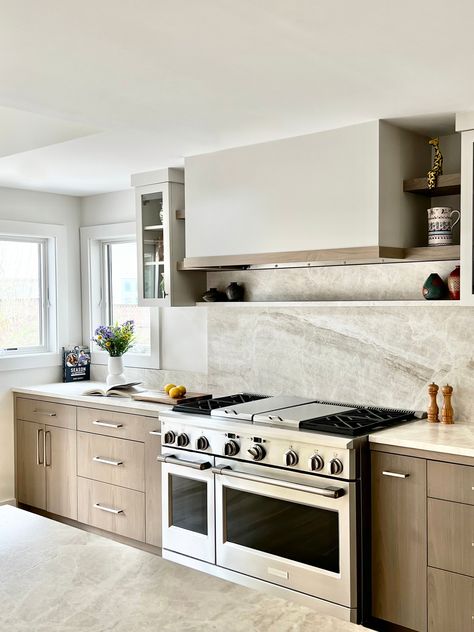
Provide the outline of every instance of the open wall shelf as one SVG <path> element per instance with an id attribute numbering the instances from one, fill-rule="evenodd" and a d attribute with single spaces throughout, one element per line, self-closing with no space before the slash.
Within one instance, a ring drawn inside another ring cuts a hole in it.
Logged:
<path id="1" fill-rule="evenodd" d="M 428 197 L 435 197 L 460 194 L 461 188 L 461 174 L 459 173 L 438 176 L 437 185 L 434 189 L 429 189 L 428 186 L 427 177 L 416 178 L 403 181 L 403 191 L 412 193 Z"/>

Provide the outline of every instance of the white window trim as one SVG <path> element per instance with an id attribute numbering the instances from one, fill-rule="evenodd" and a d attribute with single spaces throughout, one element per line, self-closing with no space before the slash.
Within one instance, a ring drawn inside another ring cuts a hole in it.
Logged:
<path id="1" fill-rule="evenodd" d="M 58 265 L 58 261 L 67 262 L 66 232 L 65 227 L 61 225 L 7 220 L 0 220 L 0 235 L 10 238 L 43 239 L 47 244 L 47 255 L 48 259 L 46 269 L 48 278 L 44 280 L 48 290 L 48 296 L 46 346 L 40 350 L 31 352 L 8 352 L 0 354 L 0 371 L 55 366 L 61 365 L 62 361 L 60 346 L 67 339 L 68 309 L 68 300 L 58 301 L 58 288 L 67 288 L 67 265 Z"/>
<path id="2" fill-rule="evenodd" d="M 91 337 L 96 326 L 101 323 L 102 315 L 102 284 L 103 280 L 102 269 L 102 252 L 101 247 L 104 242 L 122 241 L 126 238 L 136 240 L 136 226 L 134 222 L 119 223 L 86 227 L 81 227 L 80 231 L 81 243 L 81 259 L 83 336 L 84 344 L 91 345 L 91 359 L 93 364 L 107 365 L 108 354 L 95 346 L 91 341 Z M 133 350 L 124 355 L 124 365 L 128 367 L 159 369 L 161 364 L 160 359 L 160 339 L 159 310 L 150 308 L 151 341 L 151 355 L 134 354 Z"/>

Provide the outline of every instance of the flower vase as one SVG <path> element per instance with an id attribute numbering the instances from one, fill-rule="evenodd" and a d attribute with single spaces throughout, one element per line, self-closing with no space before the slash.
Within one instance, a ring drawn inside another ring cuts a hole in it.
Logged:
<path id="1" fill-rule="evenodd" d="M 108 388 L 114 385 L 124 384 L 128 382 L 123 372 L 123 356 L 109 356 L 108 361 L 108 374 L 106 380 L 106 384 Z"/>

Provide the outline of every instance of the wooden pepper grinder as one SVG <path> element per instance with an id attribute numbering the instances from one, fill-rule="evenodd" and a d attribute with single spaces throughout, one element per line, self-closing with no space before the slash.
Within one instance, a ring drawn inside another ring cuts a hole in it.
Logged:
<path id="1" fill-rule="evenodd" d="M 454 424 L 454 413 L 453 408 L 451 402 L 453 387 L 447 384 L 441 389 L 443 394 L 444 398 L 441 415 L 441 423 L 446 424 Z"/>
<path id="2" fill-rule="evenodd" d="M 439 386 L 433 382 L 428 386 L 428 391 L 430 398 L 430 404 L 428 408 L 427 414 L 428 422 L 435 423 L 439 422 L 439 409 L 437 403 L 437 397 Z"/>

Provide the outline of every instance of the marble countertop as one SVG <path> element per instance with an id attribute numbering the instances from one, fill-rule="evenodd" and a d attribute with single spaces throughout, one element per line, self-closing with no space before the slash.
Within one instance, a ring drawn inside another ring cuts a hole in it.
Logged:
<path id="1" fill-rule="evenodd" d="M 421 420 L 374 433 L 369 436 L 369 442 L 376 444 L 381 444 L 416 449 L 461 456 L 474 457 L 474 422 L 460 422 L 450 425 L 445 425 L 440 423 L 432 424 L 425 420 Z"/>
<path id="2" fill-rule="evenodd" d="M 160 411 L 170 410 L 171 406 L 164 404 L 157 404 L 146 402 L 140 402 L 127 398 L 95 396 L 84 396 L 82 393 L 87 390 L 97 387 L 104 388 L 104 383 L 89 381 L 85 382 L 61 383 L 57 383 L 37 385 L 21 388 L 13 388 L 12 391 L 17 394 L 24 394 L 42 397 L 48 397 L 78 403 L 92 404 L 101 408 L 118 408 L 130 413 L 137 412 L 143 414 L 144 412 L 152 416 L 157 416 Z"/>
<path id="3" fill-rule="evenodd" d="M 358 632 L 359 626 L 339 620 L 298 604 L 222 580 L 165 560 L 160 557 L 37 515 L 3 505 L 0 509 L 0 630 L 11 632 L 139 632 L 145 631 L 176 632 L 313 632 Z"/>

